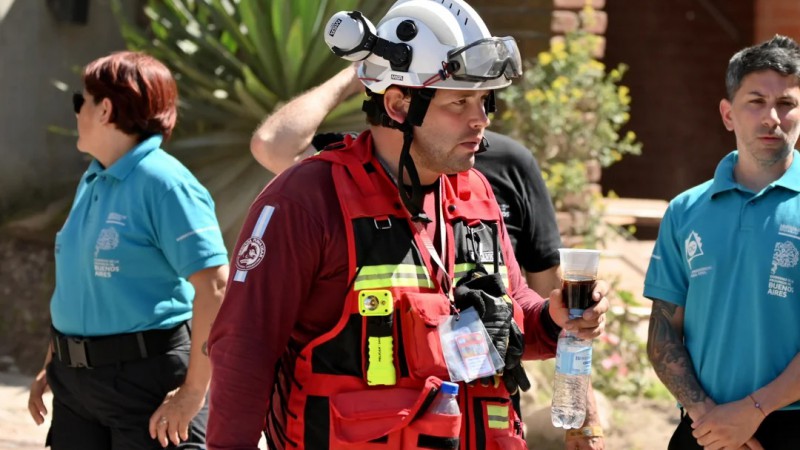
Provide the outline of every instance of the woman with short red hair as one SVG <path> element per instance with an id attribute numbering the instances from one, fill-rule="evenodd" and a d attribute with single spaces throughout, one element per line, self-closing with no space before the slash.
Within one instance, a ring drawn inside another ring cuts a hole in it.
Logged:
<path id="1" fill-rule="evenodd" d="M 177 86 L 168 68 L 154 58 L 138 52 L 117 52 L 89 63 L 83 71 L 83 91 L 72 96 L 78 131 L 77 149 L 93 158 L 80 182 L 70 214 L 55 239 L 56 284 L 51 301 L 51 340 L 44 367 L 31 386 L 28 409 L 36 423 L 42 424 L 47 411 L 41 396 L 49 387 L 53 392 L 53 416 L 47 444 L 54 449 L 155 449 L 172 445 L 181 448 L 204 449 L 207 408 L 205 402 L 211 370 L 205 348 L 209 330 L 223 296 L 228 273 L 227 256 L 210 194 L 181 163 L 161 149 L 162 141 L 169 138 L 177 120 Z"/>

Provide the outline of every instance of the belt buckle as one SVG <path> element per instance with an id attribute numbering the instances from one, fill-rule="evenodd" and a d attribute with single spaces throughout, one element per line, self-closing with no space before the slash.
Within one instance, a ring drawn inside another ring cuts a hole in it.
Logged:
<path id="1" fill-rule="evenodd" d="M 67 348 L 70 359 L 69 367 L 80 368 L 90 368 L 88 361 L 85 344 L 87 340 L 82 339 L 67 337 Z"/>

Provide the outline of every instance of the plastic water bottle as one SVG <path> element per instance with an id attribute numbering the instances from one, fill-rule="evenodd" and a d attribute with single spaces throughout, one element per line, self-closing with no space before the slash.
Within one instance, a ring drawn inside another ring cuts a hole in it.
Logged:
<path id="1" fill-rule="evenodd" d="M 587 390 L 590 382 L 592 353 L 592 341 L 581 339 L 569 332 L 562 330 L 558 340 L 556 358 L 556 368 L 551 413 L 551 421 L 554 426 L 566 429 L 582 427 L 585 419 Z M 583 310 L 570 310 L 570 318 L 578 317 L 582 314 Z M 573 316 L 573 311 L 578 314 Z"/>
<path id="2" fill-rule="evenodd" d="M 459 388 L 458 384 L 450 382 L 442 382 L 442 383 L 439 393 L 429 408 L 429 412 L 433 414 L 454 415 L 459 415 L 460 411 L 457 398 Z"/>

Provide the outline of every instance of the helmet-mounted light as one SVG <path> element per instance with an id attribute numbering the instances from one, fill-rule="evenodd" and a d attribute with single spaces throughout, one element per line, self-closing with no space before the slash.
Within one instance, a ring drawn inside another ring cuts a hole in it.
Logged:
<path id="1" fill-rule="evenodd" d="M 401 71 L 407 71 L 411 62 L 413 52 L 411 46 L 402 42 L 398 43 L 392 42 L 377 36 L 374 25 L 358 11 L 342 11 L 331 17 L 327 25 L 324 39 L 334 54 L 347 60 L 358 61 L 366 59 L 371 53 L 384 58 L 390 63 L 392 70 Z M 404 21 L 398 29 L 408 40 L 412 39 L 416 32 L 415 24 L 411 21 Z"/>

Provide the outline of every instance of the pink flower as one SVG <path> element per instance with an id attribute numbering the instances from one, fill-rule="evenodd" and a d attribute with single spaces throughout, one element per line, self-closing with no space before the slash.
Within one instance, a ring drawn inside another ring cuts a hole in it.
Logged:
<path id="1" fill-rule="evenodd" d="M 601 363 L 602 367 L 607 370 L 611 369 L 613 367 L 624 367 L 623 361 L 621 356 L 617 351 L 608 357 L 602 360 Z M 627 374 L 627 367 L 625 371 Z M 622 370 L 619 371 L 622 372 Z"/>

